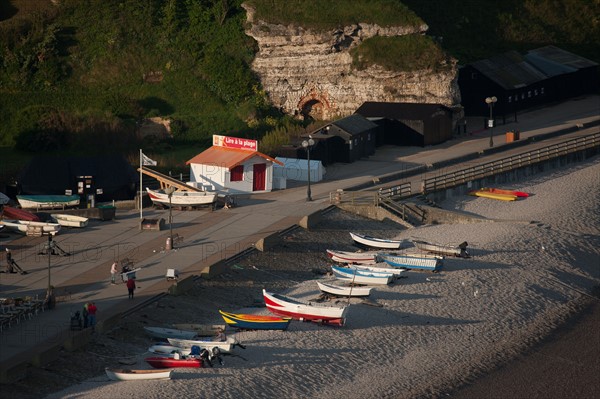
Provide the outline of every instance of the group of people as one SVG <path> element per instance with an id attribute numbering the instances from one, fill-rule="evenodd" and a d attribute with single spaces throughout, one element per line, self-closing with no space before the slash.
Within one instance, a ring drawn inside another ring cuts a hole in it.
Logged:
<path id="1" fill-rule="evenodd" d="M 128 295 L 129 299 L 134 299 L 134 292 L 136 288 L 135 275 L 133 274 L 126 274 L 130 269 L 125 265 L 124 265 L 121 272 L 122 275 L 127 275 L 127 279 L 126 284 L 128 291 Z M 116 284 L 116 278 L 119 273 L 117 260 L 111 266 L 111 284 Z"/>
<path id="2" fill-rule="evenodd" d="M 82 313 L 83 319 L 83 328 L 88 328 L 88 327 L 92 328 L 92 331 L 95 331 L 96 319 L 97 308 L 94 302 L 88 302 L 84 304 Z"/>

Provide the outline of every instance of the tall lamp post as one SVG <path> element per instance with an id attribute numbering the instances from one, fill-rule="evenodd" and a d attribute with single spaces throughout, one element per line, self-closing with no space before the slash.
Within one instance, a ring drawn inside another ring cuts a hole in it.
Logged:
<path id="1" fill-rule="evenodd" d="M 494 96 L 490 97 L 486 97 L 485 101 L 488 105 L 490 112 L 490 116 L 488 122 L 488 128 L 490 128 L 490 139 L 489 146 L 493 148 L 493 130 L 494 126 L 493 111 L 493 107 L 496 102 L 497 102 L 497 98 Z"/>
<path id="2" fill-rule="evenodd" d="M 171 249 L 174 249 L 173 235 L 172 226 L 172 198 L 173 192 L 177 190 L 176 189 L 175 187 L 169 187 L 165 189 L 165 193 L 168 195 L 169 201 L 169 221 L 170 235 L 169 240 L 170 238 Z"/>
<path id="3" fill-rule="evenodd" d="M 306 149 L 307 153 L 307 168 L 308 174 L 307 178 L 308 183 L 307 190 L 307 201 L 312 201 L 311 192 L 311 182 L 310 177 L 311 173 L 310 160 L 310 152 L 311 148 L 315 143 L 311 136 L 309 136 L 309 140 L 305 140 L 302 142 L 302 146 Z"/>

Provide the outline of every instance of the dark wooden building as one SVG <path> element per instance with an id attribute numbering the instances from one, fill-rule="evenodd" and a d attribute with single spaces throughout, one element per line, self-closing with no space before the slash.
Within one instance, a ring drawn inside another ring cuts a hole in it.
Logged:
<path id="1" fill-rule="evenodd" d="M 553 46 L 546 46 L 529 52 L 525 55 L 512 51 L 466 65 L 460 69 L 458 82 L 461 91 L 462 103 L 466 115 L 489 115 L 489 106 L 485 101 L 487 97 L 496 97 L 498 101 L 494 104 L 493 113 L 494 117 L 511 117 L 522 110 L 569 98 L 575 96 L 598 91 L 598 64 L 589 60 Z"/>
<path id="2" fill-rule="evenodd" d="M 450 108 L 440 104 L 396 103 L 374 102 L 365 102 L 354 112 L 367 118 L 380 126 L 383 139 L 379 138 L 377 143 L 410 146 L 424 146 L 442 143 L 452 138 L 453 128 L 453 112 Z"/>
<path id="3" fill-rule="evenodd" d="M 311 159 L 322 161 L 323 165 L 329 165 L 336 162 L 349 163 L 374 154 L 376 146 L 376 137 L 378 133 L 379 126 L 360 115 L 355 114 L 336 121 L 317 130 L 302 138 L 296 142 L 281 148 L 277 151 L 277 155 L 290 158 L 307 159 L 306 149 L 301 145 L 302 141 L 312 138 L 315 143 L 311 148 L 310 155 Z"/>

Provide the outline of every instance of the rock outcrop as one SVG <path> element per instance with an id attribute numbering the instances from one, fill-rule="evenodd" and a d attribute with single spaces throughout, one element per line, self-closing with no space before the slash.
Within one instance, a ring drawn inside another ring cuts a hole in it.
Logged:
<path id="1" fill-rule="evenodd" d="M 442 73 L 426 70 L 411 72 L 393 72 L 376 65 L 363 70 L 353 68 L 350 50 L 366 39 L 375 36 L 394 36 L 424 33 L 429 28 L 425 25 L 418 27 L 382 27 L 371 24 L 358 24 L 328 32 L 316 32 L 297 26 L 287 26 L 272 24 L 256 19 L 252 8 L 245 4 L 249 25 L 245 32 L 257 41 L 259 50 L 251 67 L 259 77 L 274 106 L 289 114 L 309 116 L 315 119 L 329 119 L 351 115 L 364 101 L 438 103 L 452 107 L 460 103 L 460 94 L 457 82 L 457 72 L 455 64 Z"/>

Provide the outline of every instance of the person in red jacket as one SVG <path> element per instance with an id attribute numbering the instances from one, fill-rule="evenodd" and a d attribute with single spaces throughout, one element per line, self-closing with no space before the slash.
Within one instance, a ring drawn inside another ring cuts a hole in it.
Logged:
<path id="1" fill-rule="evenodd" d="M 130 277 L 127 281 L 126 285 L 127 285 L 129 296 L 130 300 L 134 298 L 134 292 L 136 288 L 136 286 L 135 279 L 131 278 Z"/>
<path id="2" fill-rule="evenodd" d="M 94 302 L 90 302 L 87 309 L 88 315 L 88 326 L 92 328 L 92 331 L 95 331 L 96 320 L 96 316 L 97 308 Z"/>

